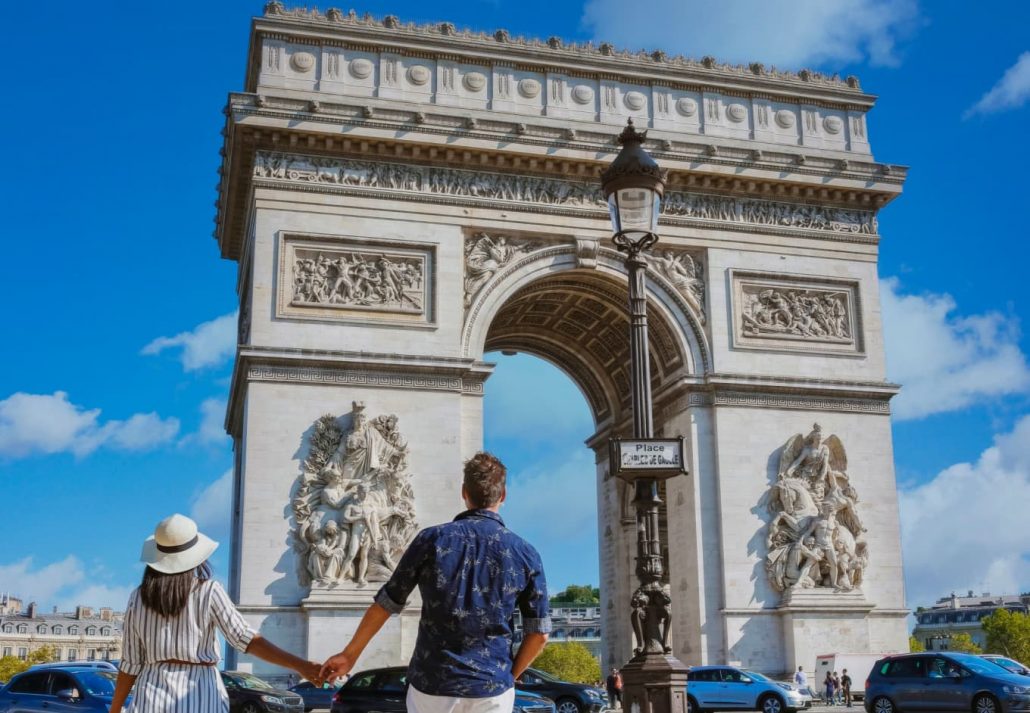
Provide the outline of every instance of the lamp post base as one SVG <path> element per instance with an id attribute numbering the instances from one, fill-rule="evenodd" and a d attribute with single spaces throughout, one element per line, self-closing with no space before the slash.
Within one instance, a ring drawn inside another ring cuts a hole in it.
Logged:
<path id="1" fill-rule="evenodd" d="M 637 654 L 621 670 L 623 682 L 622 707 L 624 713 L 688 713 L 687 694 L 688 667 L 671 655 L 659 653 Z"/>

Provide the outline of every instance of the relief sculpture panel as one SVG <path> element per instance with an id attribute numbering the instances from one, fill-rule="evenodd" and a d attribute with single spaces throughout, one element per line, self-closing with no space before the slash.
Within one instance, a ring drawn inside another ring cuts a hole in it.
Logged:
<path id="1" fill-rule="evenodd" d="M 314 423 L 308 440 L 309 452 L 296 483 L 291 504 L 295 522 L 294 545 L 301 585 L 319 588 L 331 588 L 350 581 L 359 586 L 388 579 L 401 555 L 418 530 L 408 464 L 408 445 L 398 429 L 398 416 L 390 414 L 369 418 L 363 402 L 353 402 L 351 413 L 343 419 L 329 413 Z"/>
<path id="2" fill-rule="evenodd" d="M 280 271 L 278 314 L 283 317 L 346 318 L 350 316 L 368 318 L 369 313 L 377 313 L 384 318 L 411 321 L 429 321 L 430 315 L 432 251 L 429 247 L 418 247 L 342 239 L 329 242 L 288 236 L 284 241 Z"/>
<path id="3" fill-rule="evenodd" d="M 732 272 L 735 323 L 734 342 L 736 347 L 830 353 L 862 353 L 858 282 L 828 279 Z"/>

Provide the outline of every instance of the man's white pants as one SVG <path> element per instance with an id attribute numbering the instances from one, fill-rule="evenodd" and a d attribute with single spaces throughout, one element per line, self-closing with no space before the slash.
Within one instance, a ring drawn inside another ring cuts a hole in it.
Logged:
<path id="1" fill-rule="evenodd" d="M 514 687 L 497 696 L 480 698 L 474 698 L 439 696 L 424 693 L 409 685 L 407 694 L 406 703 L 408 713 L 512 713 L 514 705 L 515 691 Z"/>

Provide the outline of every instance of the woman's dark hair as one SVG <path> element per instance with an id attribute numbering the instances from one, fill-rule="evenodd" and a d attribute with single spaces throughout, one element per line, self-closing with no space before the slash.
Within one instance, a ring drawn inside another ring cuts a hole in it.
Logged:
<path id="1" fill-rule="evenodd" d="M 208 563 L 204 562 L 196 568 L 179 573 L 171 574 L 162 573 L 148 566 L 145 569 L 140 587 L 140 595 L 143 605 L 160 615 L 169 617 L 178 615 L 185 607 L 190 594 L 197 585 L 211 578 L 212 572 Z"/>

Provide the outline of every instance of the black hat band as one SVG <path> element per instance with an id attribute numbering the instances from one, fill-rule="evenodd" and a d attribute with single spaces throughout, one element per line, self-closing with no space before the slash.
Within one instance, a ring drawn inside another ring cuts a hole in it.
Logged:
<path id="1" fill-rule="evenodd" d="M 199 534 L 187 542 L 179 545 L 167 546 L 155 543 L 158 550 L 163 553 L 169 554 L 182 552 L 191 548 L 199 542 Z"/>

